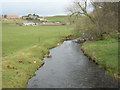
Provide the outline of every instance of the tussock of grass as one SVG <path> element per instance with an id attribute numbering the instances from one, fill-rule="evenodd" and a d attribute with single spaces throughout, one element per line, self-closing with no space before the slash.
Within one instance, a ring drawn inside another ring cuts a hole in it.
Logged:
<path id="1" fill-rule="evenodd" d="M 43 60 L 45 54 L 48 54 L 50 48 L 57 46 L 57 43 L 60 42 L 61 39 L 70 34 L 71 34 L 71 30 L 69 30 L 64 26 L 41 26 L 37 27 L 29 26 L 20 26 L 13 24 L 3 24 L 3 42 L 2 40 L 3 46 L 3 78 L 2 76 L 3 82 L 3 88 L 25 88 L 30 77 L 31 78 L 33 76 L 35 71 L 44 63 Z"/>
<path id="2" fill-rule="evenodd" d="M 113 76 L 118 79 L 119 78 L 118 73 L 118 44 L 117 40 L 112 39 L 110 40 L 105 40 L 92 42 L 88 42 L 83 44 L 82 49 L 85 51 L 83 52 L 92 58 L 92 59 L 96 60 L 96 61 L 101 67 L 105 68 L 107 73 Z"/>

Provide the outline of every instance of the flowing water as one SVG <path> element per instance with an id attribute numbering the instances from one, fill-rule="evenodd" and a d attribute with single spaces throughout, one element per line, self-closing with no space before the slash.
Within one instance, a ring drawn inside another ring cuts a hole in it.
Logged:
<path id="1" fill-rule="evenodd" d="M 85 56 L 84 55 L 80 49 L 81 45 L 73 42 L 74 41 L 65 41 L 61 46 L 54 48 L 50 50 L 50 54 L 53 56 L 50 58 L 44 58 L 44 60 L 45 64 L 35 72 L 36 75 L 30 79 L 28 83 L 27 88 L 100 88 L 108 88 L 106 87 L 113 88 L 118 87 L 118 84 L 116 80 L 115 80 L 104 72 L 104 71 L 91 61 Z"/>

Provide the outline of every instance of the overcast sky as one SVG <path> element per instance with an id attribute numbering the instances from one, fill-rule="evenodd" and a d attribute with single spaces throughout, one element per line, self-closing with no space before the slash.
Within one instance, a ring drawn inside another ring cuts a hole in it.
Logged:
<path id="1" fill-rule="evenodd" d="M 39 14 L 40 16 L 44 16 L 59 15 L 66 15 L 67 13 L 65 9 L 67 7 L 71 4 L 73 0 L 2 0 L 1 6 L 2 4 L 2 14 L 15 14 L 22 15 L 26 15 L 30 13 L 34 14 L 32 13 Z"/>

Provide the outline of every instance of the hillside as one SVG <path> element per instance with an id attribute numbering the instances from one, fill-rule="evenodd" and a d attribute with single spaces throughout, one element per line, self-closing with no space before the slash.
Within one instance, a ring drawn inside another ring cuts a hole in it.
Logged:
<path id="1" fill-rule="evenodd" d="M 69 21 L 69 16 L 67 15 L 65 16 L 54 16 L 44 17 L 46 18 L 48 22 L 54 22 L 59 21 L 57 22 L 65 23 Z"/>

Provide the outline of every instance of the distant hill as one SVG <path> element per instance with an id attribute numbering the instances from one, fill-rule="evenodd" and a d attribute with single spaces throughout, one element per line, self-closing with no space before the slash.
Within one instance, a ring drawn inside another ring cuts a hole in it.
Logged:
<path id="1" fill-rule="evenodd" d="M 67 15 L 63 15 L 65 16 L 54 16 L 44 17 L 46 18 L 48 22 L 54 22 L 59 21 L 57 22 L 65 23 L 69 21 L 69 16 Z"/>
<path id="2" fill-rule="evenodd" d="M 62 23 L 66 23 L 72 21 L 70 20 L 75 21 L 77 20 L 77 17 L 76 16 L 72 16 L 72 18 L 70 18 L 70 15 L 61 15 L 57 16 L 49 16 L 44 18 L 46 18 L 48 22 L 56 22 L 57 21 Z M 80 14 L 79 18 L 83 17 L 81 16 Z"/>

